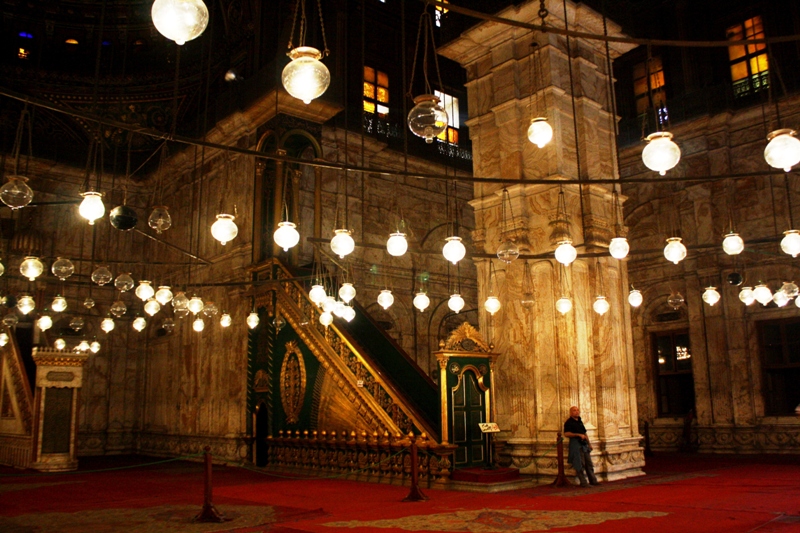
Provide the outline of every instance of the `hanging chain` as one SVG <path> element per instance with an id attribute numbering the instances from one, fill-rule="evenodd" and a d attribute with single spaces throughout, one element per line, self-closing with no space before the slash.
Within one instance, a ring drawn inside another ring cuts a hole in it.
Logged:
<path id="1" fill-rule="evenodd" d="M 425 94 L 433 94 L 428 77 L 428 51 L 429 43 L 433 55 L 439 89 L 443 93 L 443 85 L 439 66 L 434 37 L 433 25 L 430 14 L 427 10 L 427 5 L 420 18 L 414 53 L 414 58 L 412 62 L 412 66 L 411 75 L 408 92 L 408 97 L 413 97 L 414 78 L 419 51 L 420 38 L 423 33 L 424 28 L 423 55 L 422 67 L 425 85 Z"/>
<path id="2" fill-rule="evenodd" d="M 321 32 L 323 41 L 323 57 L 327 57 L 331 51 L 328 49 L 324 23 L 323 14 L 321 4 L 321 0 L 318 0 L 318 9 L 321 28 Z"/>
<path id="3" fill-rule="evenodd" d="M 545 6 L 546 2 L 545 0 L 540 0 L 540 7 L 538 12 L 538 16 L 542 19 L 542 24 L 540 25 L 544 26 L 545 24 L 545 20 L 549 13 Z"/>
<path id="4" fill-rule="evenodd" d="M 419 50 L 419 46 L 420 38 L 422 31 L 424 17 L 427 15 L 427 7 L 420 17 L 417 36 L 415 45 L 415 49 L 412 64 L 411 75 L 409 87 L 407 95 L 410 97 L 414 96 L 412 95 L 414 79 L 416 68 L 416 64 Z M 426 40 L 427 38 L 427 31 L 426 33 Z"/>
<path id="5" fill-rule="evenodd" d="M 301 0 L 297 0 L 295 7 L 292 24 L 291 29 L 290 37 L 287 48 L 290 50 L 294 48 L 293 44 L 293 40 L 295 28 L 297 21 L 297 17 L 300 6 Z"/>
<path id="6" fill-rule="evenodd" d="M 18 174 L 18 166 L 23 134 L 26 117 L 29 121 L 29 131 L 30 133 L 31 126 L 29 118 L 28 104 L 26 103 L 21 113 L 20 119 L 16 133 L 14 148 L 14 174 Z"/>

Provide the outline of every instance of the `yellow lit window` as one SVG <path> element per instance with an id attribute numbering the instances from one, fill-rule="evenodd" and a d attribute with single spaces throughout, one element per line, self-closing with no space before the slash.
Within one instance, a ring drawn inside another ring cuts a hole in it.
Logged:
<path id="1" fill-rule="evenodd" d="M 458 144 L 458 129 L 460 125 L 458 98 L 436 90 L 435 94 L 439 99 L 442 106 L 448 114 L 448 123 L 447 127 L 437 138 L 441 141 L 451 144 Z"/>
<path id="2" fill-rule="evenodd" d="M 435 24 L 437 27 L 441 27 L 441 23 L 443 15 L 447 13 L 449 10 L 439 5 L 435 5 Z M 449 3 L 448 0 L 441 0 L 442 3 Z"/>
<path id="3" fill-rule="evenodd" d="M 21 59 L 28 59 L 30 54 L 29 50 L 28 50 L 24 48 L 18 48 L 18 58 Z"/>
<path id="4" fill-rule="evenodd" d="M 378 116 L 385 119 L 389 112 L 389 82 L 388 75 L 371 67 L 365 66 L 364 71 L 363 94 L 363 107 L 365 112 L 373 114 L 377 112 Z"/>
<path id="5" fill-rule="evenodd" d="M 769 80 L 768 75 L 768 59 L 765 42 L 756 44 L 736 45 L 728 47 L 731 76 L 734 90 L 734 96 L 741 96 L 753 93 L 767 88 Z M 738 41 L 766 38 L 761 17 L 756 16 L 730 27 L 726 30 L 726 36 L 729 41 Z"/>
<path id="6" fill-rule="evenodd" d="M 652 104 L 657 108 L 663 108 L 665 103 L 665 80 L 662 61 L 660 56 L 656 56 L 649 59 L 649 78 L 647 74 L 647 62 L 643 62 L 635 65 L 633 71 L 634 91 L 636 102 L 637 114 L 644 114 L 650 107 L 650 95 L 652 92 Z"/>

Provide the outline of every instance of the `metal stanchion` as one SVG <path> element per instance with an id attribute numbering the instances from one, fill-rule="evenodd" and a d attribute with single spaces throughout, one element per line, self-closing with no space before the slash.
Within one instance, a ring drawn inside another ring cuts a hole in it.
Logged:
<path id="1" fill-rule="evenodd" d="M 206 446 L 204 449 L 205 473 L 205 482 L 204 501 L 202 511 L 194 518 L 193 522 L 210 522 L 217 523 L 230 520 L 217 511 L 212 502 L 212 457 L 210 453 L 210 447 Z"/>
<path id="2" fill-rule="evenodd" d="M 562 432 L 557 432 L 557 463 L 558 471 L 555 480 L 551 483 L 550 487 L 557 487 L 572 486 L 572 483 L 566 478 L 564 467 L 564 458 L 563 441 Z"/>
<path id="3" fill-rule="evenodd" d="M 421 501 L 428 500 L 428 497 L 420 490 L 418 483 L 418 451 L 416 443 L 416 437 L 411 436 L 411 489 L 409 493 L 402 501 Z"/>

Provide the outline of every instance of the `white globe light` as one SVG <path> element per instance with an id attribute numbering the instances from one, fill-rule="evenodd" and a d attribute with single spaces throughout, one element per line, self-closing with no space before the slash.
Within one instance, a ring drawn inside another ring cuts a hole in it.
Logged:
<path id="1" fill-rule="evenodd" d="M 458 313 L 464 308 L 465 303 L 463 299 L 460 294 L 456 293 L 451 296 L 448 301 L 448 306 L 453 312 Z"/>
<path id="2" fill-rule="evenodd" d="M 51 308 L 56 312 L 62 312 L 67 309 L 67 302 L 65 298 L 59 295 L 54 298 L 51 304 Z"/>
<path id="3" fill-rule="evenodd" d="M 35 309 L 35 302 L 33 298 L 29 295 L 24 295 L 19 298 L 17 303 L 17 307 L 22 314 L 26 315 Z"/>
<path id="4" fill-rule="evenodd" d="M 196 38 L 203 33 L 207 26 L 209 18 L 209 12 L 202 0 L 156 0 L 153 4 L 151 10 L 151 16 L 156 29 L 165 37 L 181 45 L 188 41 Z"/>
<path id="5" fill-rule="evenodd" d="M 485 310 L 492 315 L 494 315 L 501 308 L 501 304 L 499 300 L 496 296 L 489 296 L 485 302 L 484 305 Z"/>
<path id="6" fill-rule="evenodd" d="M 153 316 L 161 310 L 161 304 L 154 298 L 150 298 L 144 305 L 144 310 L 148 315 Z"/>
<path id="7" fill-rule="evenodd" d="M 351 322 L 355 317 L 356 313 L 353 307 L 349 306 L 345 306 L 342 316 L 347 322 Z"/>
<path id="8" fill-rule="evenodd" d="M 702 296 L 703 301 L 707 303 L 710 307 L 714 305 L 720 300 L 720 295 L 716 288 L 716 287 L 711 286 L 706 288 Z"/>
<path id="9" fill-rule="evenodd" d="M 780 290 L 782 292 L 786 294 L 789 299 L 794 298 L 800 294 L 800 289 L 795 283 L 790 281 L 791 282 L 784 282 Z"/>
<path id="10" fill-rule="evenodd" d="M 61 338 L 57 338 L 54 342 L 54 347 L 59 350 L 63 350 L 66 346 L 66 342 Z"/>
<path id="11" fill-rule="evenodd" d="M 545 146 L 552 140 L 553 134 L 553 129 L 545 117 L 537 117 L 532 120 L 527 131 L 527 135 L 530 142 L 534 144 L 539 148 L 543 148 Z"/>
<path id="12" fill-rule="evenodd" d="M 311 301 L 315 304 L 319 306 L 323 302 L 324 302 L 327 296 L 324 286 L 319 284 L 317 284 L 312 286 L 312 288 L 309 292 L 309 297 Z"/>
<path id="13" fill-rule="evenodd" d="M 173 294 L 169 286 L 159 286 L 158 290 L 155 294 L 155 298 L 161 305 L 165 305 L 170 302 L 173 298 Z"/>
<path id="14" fill-rule="evenodd" d="M 343 317 L 344 312 L 346 307 L 345 303 L 341 301 L 337 301 L 335 305 L 333 310 L 333 314 L 338 317 Z"/>
<path id="15" fill-rule="evenodd" d="M 90 350 L 90 345 L 88 341 L 84 339 L 80 341 L 80 342 L 76 347 L 75 349 L 80 352 L 85 352 Z"/>
<path id="16" fill-rule="evenodd" d="M 566 266 L 570 265 L 577 257 L 577 251 L 572 244 L 571 241 L 564 241 L 559 243 L 555 251 L 555 257 L 558 262 Z"/>
<path id="17" fill-rule="evenodd" d="M 199 297 L 195 295 L 189 301 L 187 305 L 188 310 L 195 315 L 202 311 L 205 306 L 203 300 Z"/>
<path id="18" fill-rule="evenodd" d="M 687 256 L 687 249 L 682 243 L 680 237 L 673 237 L 666 240 L 667 244 L 664 249 L 664 257 L 675 264 L 677 264 Z"/>
<path id="19" fill-rule="evenodd" d="M 787 305 L 790 299 L 784 292 L 780 291 L 776 291 L 773 296 L 773 300 L 778 307 L 783 307 Z"/>
<path id="20" fill-rule="evenodd" d="M 765 306 L 772 301 L 772 293 L 770 289 L 764 284 L 759 284 L 753 289 L 753 294 L 756 300 L 760 303 Z"/>
<path id="21" fill-rule="evenodd" d="M 673 134 L 666 132 L 657 132 L 649 135 L 646 139 L 648 142 L 642 153 L 642 159 L 644 163 L 649 169 L 659 172 L 660 175 L 665 175 L 666 171 L 670 170 L 676 166 L 680 160 L 681 154 L 680 148 L 672 140 Z"/>
<path id="22" fill-rule="evenodd" d="M 779 168 L 789 172 L 793 166 L 800 162 L 800 140 L 797 139 L 796 132 L 790 129 L 780 129 L 770 133 L 767 138 L 769 141 L 764 151 L 764 156 L 767 163 L 774 168 Z"/>
<path id="23" fill-rule="evenodd" d="M 20 265 L 20 273 L 31 281 L 33 281 L 44 271 L 44 266 L 37 256 L 29 256 L 24 258 L 24 259 Z"/>
<path id="24" fill-rule="evenodd" d="M 37 321 L 37 325 L 41 331 L 45 331 L 51 328 L 53 324 L 52 318 L 48 315 L 42 315 Z"/>
<path id="25" fill-rule="evenodd" d="M 497 251 L 497 257 L 502 261 L 509 264 L 515 260 L 519 257 L 519 248 L 513 241 L 509 240 L 501 244 Z"/>
<path id="26" fill-rule="evenodd" d="M 800 298 L 796 298 L 795 300 L 795 304 L 799 309 L 800 307 Z"/>
<path id="27" fill-rule="evenodd" d="M 333 313 L 336 306 L 336 300 L 334 296 L 327 295 L 323 301 L 321 306 L 324 312 Z"/>
<path id="28" fill-rule="evenodd" d="M 800 231 L 792 229 L 784 232 L 784 236 L 780 244 L 781 250 L 795 258 L 800 253 Z"/>
<path id="29" fill-rule="evenodd" d="M 395 257 L 401 257 L 406 253 L 408 246 L 407 238 L 405 233 L 397 232 L 391 234 L 386 244 L 388 253 Z"/>
<path id="30" fill-rule="evenodd" d="M 0 189 L 0 200 L 13 210 L 27 206 L 31 201 L 33 197 L 33 191 L 27 184 L 27 178 L 20 176 L 10 176 L 7 181 Z"/>
<path id="31" fill-rule="evenodd" d="M 246 322 L 247 324 L 250 329 L 253 329 L 258 326 L 258 325 L 260 321 L 258 314 L 254 311 L 247 316 Z"/>
<path id="32" fill-rule="evenodd" d="M 231 315 L 227 313 L 223 313 L 220 317 L 220 323 L 221 327 L 225 328 L 229 327 L 232 323 L 232 319 Z"/>
<path id="33" fill-rule="evenodd" d="M 753 289 L 750 287 L 743 287 L 740 291 L 738 296 L 740 300 L 746 305 L 751 305 L 755 300 L 755 295 Z"/>
<path id="34" fill-rule="evenodd" d="M 593 307 L 594 311 L 600 315 L 604 315 L 609 309 L 610 305 L 605 296 L 597 296 L 595 302 L 593 303 Z"/>
<path id="35" fill-rule="evenodd" d="M 627 257 L 630 250 L 629 244 L 626 238 L 622 237 L 616 237 L 611 239 L 609 246 L 609 251 L 610 255 L 616 259 L 621 260 Z"/>
<path id="36" fill-rule="evenodd" d="M 140 284 L 137 287 L 134 294 L 144 302 L 154 296 L 155 292 L 152 286 L 150 281 L 144 280 L 140 280 Z"/>
<path id="37" fill-rule="evenodd" d="M 0 276 L 2 276 L 4 274 L 5 270 L 5 266 L 0 262 Z"/>
<path id="38" fill-rule="evenodd" d="M 201 317 L 197 317 L 193 322 L 192 326 L 194 331 L 197 332 L 201 332 L 204 330 L 205 324 L 202 318 Z"/>
<path id="39" fill-rule="evenodd" d="M 564 296 L 557 300 L 556 304 L 556 309 L 563 315 L 569 312 L 572 308 L 572 303 L 570 299 Z"/>
<path id="40" fill-rule="evenodd" d="M 331 313 L 327 312 L 323 312 L 320 316 L 319 319 L 320 323 L 324 326 L 329 326 L 333 321 L 333 317 Z"/>
<path id="41" fill-rule="evenodd" d="M 233 215 L 225 214 L 220 214 L 216 216 L 216 220 L 211 227 L 211 233 L 214 238 L 219 241 L 222 246 L 234 239 L 238 234 L 238 227 L 234 221 L 235 217 Z"/>
<path id="42" fill-rule="evenodd" d="M 636 289 L 632 289 L 629 293 L 628 298 L 629 303 L 632 307 L 636 308 L 640 306 L 643 302 L 643 296 L 640 291 Z"/>
<path id="43" fill-rule="evenodd" d="M 346 229 L 338 229 L 334 231 L 334 236 L 331 240 L 330 244 L 331 250 L 341 258 L 343 258 L 354 251 L 355 244 L 350 231 Z"/>
<path id="44" fill-rule="evenodd" d="M 96 340 L 91 343 L 90 342 L 89 348 L 92 353 L 98 353 L 101 348 L 101 344 L 97 341 Z"/>
<path id="45" fill-rule="evenodd" d="M 113 319 L 109 317 L 105 317 L 101 322 L 100 326 L 102 330 L 106 333 L 108 333 L 114 329 L 115 327 L 115 323 Z"/>
<path id="46" fill-rule="evenodd" d="M 132 327 L 138 332 L 140 332 L 144 330 L 147 324 L 147 320 L 142 317 L 138 317 L 133 320 Z"/>
<path id="47" fill-rule="evenodd" d="M 322 54 L 313 47 L 302 46 L 293 49 L 288 54 L 292 61 L 284 67 L 282 74 L 282 83 L 287 92 L 292 96 L 301 100 L 306 104 L 322 95 L 327 89 L 330 83 L 330 73 L 327 67 L 320 61 Z"/>
<path id="48" fill-rule="evenodd" d="M 442 252 L 444 257 L 455 265 L 459 261 L 465 257 L 466 249 L 462 242 L 461 238 L 457 236 L 452 236 L 447 238 L 446 239 L 446 243 L 443 248 Z"/>
<path id="49" fill-rule="evenodd" d="M 65 258 L 58 257 L 56 261 L 51 265 L 51 272 L 62 281 L 66 280 L 70 276 L 74 273 L 74 265 L 69 259 Z"/>
<path id="50" fill-rule="evenodd" d="M 430 304 L 430 300 L 425 292 L 418 292 L 413 300 L 413 304 L 415 308 L 417 308 L 420 312 L 424 312 L 428 308 Z"/>
<path id="51" fill-rule="evenodd" d="M 408 115 L 407 120 L 410 131 L 416 135 L 425 139 L 426 143 L 432 143 L 434 139 L 446 130 L 448 123 L 448 115 L 444 108 L 440 105 L 440 101 L 438 97 L 428 94 L 423 94 L 414 98 L 415 105 L 410 111 Z"/>
<path id="52" fill-rule="evenodd" d="M 744 249 L 744 244 L 743 240 L 738 233 L 732 233 L 734 232 L 725 235 L 722 243 L 722 247 L 725 253 L 729 255 L 736 255 L 741 254 Z"/>
<path id="53" fill-rule="evenodd" d="M 356 294 L 356 289 L 354 288 L 352 283 L 347 282 L 343 283 L 338 292 L 339 295 L 343 302 L 348 303 L 355 298 Z"/>
<path id="54" fill-rule="evenodd" d="M 0 347 L 6 346 L 8 343 L 10 339 L 7 333 L 1 331 L 0 336 Z"/>
<path id="55" fill-rule="evenodd" d="M 384 310 L 388 309 L 394 302 L 394 297 L 390 289 L 383 289 L 377 298 L 377 303 L 382 306 Z"/>
<path id="56" fill-rule="evenodd" d="M 273 235 L 274 242 L 284 250 L 284 253 L 299 243 L 300 237 L 299 233 L 296 229 L 296 224 L 289 221 L 283 221 L 278 224 L 278 226 Z"/>
<path id="57" fill-rule="evenodd" d="M 83 200 L 79 207 L 79 214 L 88 221 L 90 225 L 94 225 L 95 221 L 103 217 L 105 212 L 105 208 L 102 199 L 102 194 L 94 191 L 88 191 L 81 194 Z"/>

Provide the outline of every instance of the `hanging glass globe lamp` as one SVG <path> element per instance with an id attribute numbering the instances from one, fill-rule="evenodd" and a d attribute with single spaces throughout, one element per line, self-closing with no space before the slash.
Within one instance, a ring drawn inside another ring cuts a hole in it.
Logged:
<path id="1" fill-rule="evenodd" d="M 211 233 L 213 237 L 223 245 L 233 240 L 238 234 L 238 227 L 234 221 L 235 217 L 233 215 L 225 214 L 220 214 L 216 216 L 216 220 L 211 227 Z"/>
<path id="2" fill-rule="evenodd" d="M 767 137 L 768 143 L 764 151 L 764 157 L 767 163 L 772 167 L 782 169 L 786 172 L 790 172 L 793 166 L 800 162 L 800 140 L 798 140 L 796 131 L 789 129 L 779 129 L 770 133 Z"/>
<path id="3" fill-rule="evenodd" d="M 800 231 L 792 229 L 784 232 L 784 236 L 780 244 L 782 251 L 794 257 L 800 254 Z"/>
<path id="4" fill-rule="evenodd" d="M 159 286 L 158 290 L 155 294 L 155 298 L 161 305 L 165 305 L 170 302 L 173 298 L 173 294 L 169 286 Z"/>
<path id="5" fill-rule="evenodd" d="M 5 266 L 0 261 L 0 276 L 2 276 L 4 274 L 5 270 Z"/>
<path id="6" fill-rule="evenodd" d="M 719 301 L 721 296 L 714 286 L 708 286 L 705 290 L 702 296 L 703 301 L 707 303 L 709 306 L 713 306 Z"/>
<path id="7" fill-rule="evenodd" d="M 417 292 L 413 300 L 413 304 L 415 308 L 421 312 L 423 312 L 428 308 L 430 304 L 430 300 L 425 292 Z"/>
<path id="8" fill-rule="evenodd" d="M 325 299 L 323 300 L 322 305 L 323 312 L 333 313 L 336 306 L 336 299 L 334 296 L 326 295 Z"/>
<path id="9" fill-rule="evenodd" d="M 744 249 L 744 244 L 743 240 L 739 234 L 734 232 L 732 232 L 725 235 L 722 243 L 722 247 L 724 252 L 729 255 L 737 255 L 742 253 Z"/>
<path id="10" fill-rule="evenodd" d="M 395 257 L 400 257 L 404 255 L 408 249 L 407 234 L 400 232 L 390 233 L 390 236 L 386 243 L 387 251 L 389 254 Z"/>
<path id="11" fill-rule="evenodd" d="M 352 283 L 346 282 L 343 283 L 338 292 L 339 296 L 343 302 L 348 303 L 355 298 L 356 294 L 356 290 Z"/>
<path id="12" fill-rule="evenodd" d="M 110 332 L 115 328 L 115 324 L 114 320 L 110 317 L 105 317 L 101 322 L 100 326 L 102 330 L 106 333 Z"/>
<path id="13" fill-rule="evenodd" d="M 190 312 L 195 315 L 202 311 L 204 307 L 204 303 L 202 299 L 195 295 L 188 301 L 187 307 Z"/>
<path id="14" fill-rule="evenodd" d="M 343 258 L 347 255 L 353 252 L 355 245 L 353 238 L 352 238 L 350 230 L 344 229 L 338 229 L 334 231 L 334 236 L 331 240 L 330 244 L 331 250 L 341 258 Z"/>
<path id="15" fill-rule="evenodd" d="M 133 288 L 135 283 L 133 279 L 130 275 L 130 273 L 123 273 L 118 275 L 114 282 L 115 288 L 121 292 L 125 292 Z"/>
<path id="16" fill-rule="evenodd" d="M 113 278 L 113 275 L 109 269 L 105 266 L 101 266 L 94 270 L 91 276 L 92 281 L 98 285 L 103 286 L 110 282 Z"/>
<path id="17" fill-rule="evenodd" d="M 19 319 L 13 311 L 9 311 L 9 313 L 4 316 L 2 320 L 3 324 L 9 327 L 13 327 L 17 325 Z"/>
<path id="18" fill-rule="evenodd" d="M 83 328 L 85 324 L 85 320 L 82 317 L 78 316 L 74 316 L 76 317 L 73 317 L 69 324 L 69 327 L 75 331 L 78 332 Z"/>
<path id="19" fill-rule="evenodd" d="M 491 315 L 493 316 L 496 312 L 500 310 L 501 306 L 501 302 L 499 300 L 496 296 L 489 296 L 485 302 L 484 305 L 485 310 Z"/>
<path id="20" fill-rule="evenodd" d="M 642 153 L 642 159 L 646 167 L 657 172 L 661 175 L 665 175 L 667 171 L 675 167 L 680 160 L 681 152 L 677 144 L 672 141 L 673 135 L 668 132 L 656 132 L 646 137 L 648 143 L 645 147 Z"/>
<path id="21" fill-rule="evenodd" d="M 609 246 L 609 252 L 612 257 L 619 260 L 625 259 L 628 255 L 630 248 L 627 238 L 623 237 L 615 237 L 610 240 Z"/>
<path id="22" fill-rule="evenodd" d="M 65 298 L 59 295 L 57 295 L 54 299 L 51 304 L 51 308 L 56 312 L 62 312 L 67 309 L 67 302 Z"/>
<path id="23" fill-rule="evenodd" d="M 193 322 L 192 327 L 195 332 L 202 332 L 204 329 L 205 325 L 204 321 L 201 317 L 197 317 Z"/>
<path id="24" fill-rule="evenodd" d="M 159 312 L 161 308 L 160 303 L 156 299 L 151 297 L 147 301 L 144 305 L 144 310 L 149 316 L 153 316 Z"/>
<path id="25" fill-rule="evenodd" d="M 38 328 L 42 331 L 46 331 L 52 327 L 53 323 L 52 318 L 46 314 L 42 314 L 37 321 Z"/>
<path id="26" fill-rule="evenodd" d="M 605 296 L 597 296 L 593 304 L 593 308 L 596 313 L 602 316 L 610 309 L 610 304 Z"/>
<path id="27" fill-rule="evenodd" d="M 152 286 L 150 281 L 144 280 L 140 280 L 139 284 L 135 290 L 135 294 L 138 298 L 144 302 L 153 297 L 155 292 Z"/>
<path id="28" fill-rule="evenodd" d="M 101 345 L 98 341 L 94 340 L 94 341 L 90 343 L 89 348 L 92 353 L 97 353 L 101 350 Z"/>
<path id="29" fill-rule="evenodd" d="M 392 306 L 394 302 L 394 297 L 391 290 L 387 289 L 383 289 L 377 298 L 377 303 L 385 310 Z"/>
<path id="30" fill-rule="evenodd" d="M 530 291 L 526 291 L 521 295 L 520 299 L 520 303 L 524 309 L 532 309 L 535 304 L 535 297 L 534 293 Z"/>
<path id="31" fill-rule="evenodd" d="M 778 307 L 783 307 L 787 305 L 790 299 L 786 294 L 779 290 L 774 293 L 772 300 Z"/>
<path id="32" fill-rule="evenodd" d="M 151 17 L 154 25 L 160 34 L 180 45 L 201 35 L 208 25 L 209 15 L 208 9 L 202 0 L 155 0 L 151 9 Z"/>
<path id="33" fill-rule="evenodd" d="M 342 318 L 348 322 L 350 322 L 355 318 L 356 314 L 354 308 L 348 305 L 347 307 L 346 305 L 342 314 Z"/>
<path id="34" fill-rule="evenodd" d="M 753 294 L 756 300 L 760 303 L 765 306 L 769 304 L 772 300 L 772 293 L 770 289 L 764 284 L 762 283 L 757 285 L 753 290 Z"/>
<path id="35" fill-rule="evenodd" d="M 326 91 L 330 83 L 330 71 L 321 61 L 322 53 L 315 48 L 307 46 L 300 46 L 287 53 L 291 60 L 284 68 L 282 74 L 282 83 L 287 92 L 292 96 L 301 100 L 306 104 L 319 97 Z"/>
<path id="36" fill-rule="evenodd" d="M 563 315 L 571 311 L 572 307 L 572 303 L 570 299 L 563 295 L 559 300 L 557 300 L 555 305 L 558 312 L 559 312 Z"/>
<path id="37" fill-rule="evenodd" d="M 687 256 L 687 249 L 682 243 L 680 237 L 673 237 L 666 240 L 667 244 L 664 249 L 664 257 L 675 264 L 677 264 Z"/>
<path id="38" fill-rule="evenodd" d="M 0 332 L 0 347 L 3 347 L 7 345 L 10 339 L 10 338 L 7 333 L 3 332 Z"/>
<path id="39" fill-rule="evenodd" d="M 571 240 L 566 240 L 559 243 L 555 251 L 555 257 L 558 262 L 566 266 L 570 265 L 577 257 L 577 251 L 573 245 Z"/>
<path id="40" fill-rule="evenodd" d="M 507 264 L 509 264 L 518 258 L 520 253 L 519 248 L 513 241 L 509 240 L 501 244 L 497 251 L 497 256 L 499 259 Z"/>
<path id="41" fill-rule="evenodd" d="M 319 306 L 326 300 L 327 294 L 323 285 L 319 284 L 315 284 L 309 292 L 309 299 L 315 304 Z"/>
<path id="42" fill-rule="evenodd" d="M 448 123 L 448 115 L 444 108 L 441 106 L 439 98 L 434 95 L 427 94 L 423 94 L 414 98 L 415 105 L 410 111 L 407 118 L 408 124 L 410 131 L 419 137 L 422 137 L 429 144 L 446 130 Z"/>
<path id="43" fill-rule="evenodd" d="M 250 329 L 255 329 L 258 325 L 260 321 L 258 314 L 254 311 L 247 316 L 246 322 L 247 324 Z"/>
<path id="44" fill-rule="evenodd" d="M 326 327 L 330 325 L 333 321 L 333 315 L 329 312 L 324 312 L 320 314 L 319 321 L 322 325 Z"/>
<path id="45" fill-rule="evenodd" d="M 753 288 L 749 287 L 743 287 L 740 291 L 738 296 L 741 302 L 742 302 L 746 305 L 750 305 L 756 301 L 754 293 Z"/>
<path id="46" fill-rule="evenodd" d="M 62 281 L 66 280 L 69 277 L 73 274 L 75 269 L 73 263 L 67 258 L 58 257 L 55 262 L 51 265 L 51 272 Z"/>
<path id="47" fill-rule="evenodd" d="M 102 198 L 102 193 L 94 191 L 88 191 L 80 194 L 84 198 L 79 207 L 79 214 L 88 221 L 90 225 L 94 225 L 95 221 L 103 217 L 105 213 L 105 209 Z"/>
<path id="48" fill-rule="evenodd" d="M 111 314 L 118 318 L 122 317 L 127 311 L 126 304 L 121 300 L 117 300 L 113 302 L 109 310 Z"/>
<path id="49" fill-rule="evenodd" d="M 225 328 L 229 327 L 232 323 L 232 319 L 231 315 L 225 312 L 224 311 L 220 317 L 220 326 L 224 328 Z"/>
<path id="50" fill-rule="evenodd" d="M 679 293 L 671 293 L 667 300 L 667 304 L 675 310 L 679 309 L 685 302 L 684 297 Z"/>
<path id="51" fill-rule="evenodd" d="M 77 346 L 76 346 L 75 350 L 79 352 L 86 352 L 90 350 L 90 345 L 88 341 L 84 339 L 83 338 Z"/>
<path id="52" fill-rule="evenodd" d="M 448 308 L 455 313 L 459 313 L 464 307 L 465 303 L 462 297 L 459 293 L 454 293 L 456 294 L 451 295 L 448 301 Z"/>
<path id="53" fill-rule="evenodd" d="M 57 338 L 54 342 L 54 347 L 58 350 L 63 350 L 66 346 L 66 342 L 61 338 Z"/>
<path id="54" fill-rule="evenodd" d="M 0 200 L 7 206 L 14 210 L 22 208 L 28 205 L 31 201 L 33 197 L 33 191 L 27 184 L 27 178 L 20 176 L 10 176 L 7 181 L 0 189 Z"/>
<path id="55" fill-rule="evenodd" d="M 17 307 L 22 314 L 26 315 L 35 309 L 35 302 L 33 298 L 29 295 L 23 295 L 17 299 Z"/>
<path id="56" fill-rule="evenodd" d="M 181 309 L 188 309 L 188 304 L 189 300 L 183 291 L 180 291 L 176 294 L 175 294 L 172 300 L 172 305 L 174 310 Z"/>
<path id="57" fill-rule="evenodd" d="M 40 261 L 38 257 L 32 256 L 26 256 L 20 265 L 20 273 L 30 281 L 34 281 L 38 276 L 42 274 L 44 267 L 43 263 Z"/>
<path id="58" fill-rule="evenodd" d="M 553 138 L 553 129 L 545 117 L 538 117 L 533 119 L 532 119 L 527 132 L 527 136 L 530 142 L 534 144 L 540 149 L 547 145 Z"/>
<path id="59" fill-rule="evenodd" d="M 787 295 L 788 298 L 795 298 L 800 292 L 800 288 L 792 281 L 788 282 L 784 282 L 780 290 Z"/>
<path id="60" fill-rule="evenodd" d="M 442 251 L 444 257 L 455 265 L 462 259 L 465 257 L 466 249 L 462 241 L 461 237 L 456 236 L 452 236 L 445 239 L 446 243 L 443 248 Z"/>
<path id="61" fill-rule="evenodd" d="M 204 306 L 202 312 L 203 315 L 209 318 L 215 318 L 219 313 L 219 309 L 213 301 L 208 300 L 204 302 Z"/>
<path id="62" fill-rule="evenodd" d="M 147 324 L 147 322 L 145 318 L 141 317 L 136 317 L 132 323 L 132 327 L 138 332 L 140 332 L 144 330 Z"/>
<path id="63" fill-rule="evenodd" d="M 287 251 L 298 244 L 300 239 L 300 235 L 296 228 L 296 224 L 289 221 L 283 221 L 278 224 L 278 226 L 273 235 L 274 242 L 286 252 Z"/>
<path id="64" fill-rule="evenodd" d="M 148 219 L 148 224 L 150 228 L 155 229 L 158 234 L 160 234 L 170 228 L 172 224 L 172 220 L 170 215 L 166 206 L 155 206 Z"/>
<path id="65" fill-rule="evenodd" d="M 168 333 L 172 333 L 175 327 L 175 322 L 172 317 L 167 317 L 162 323 L 161 328 L 168 332 Z"/>
<path id="66" fill-rule="evenodd" d="M 642 292 L 636 289 L 632 289 L 629 293 L 628 298 L 629 303 L 632 307 L 637 308 L 643 303 L 643 297 Z"/>
<path id="67" fill-rule="evenodd" d="M 345 303 L 341 301 L 337 301 L 335 305 L 333 310 L 333 314 L 338 317 L 342 317 L 346 307 Z"/>
<path id="68" fill-rule="evenodd" d="M 83 301 L 83 306 L 88 309 L 92 309 L 95 305 L 95 301 L 92 297 L 88 297 Z"/>

